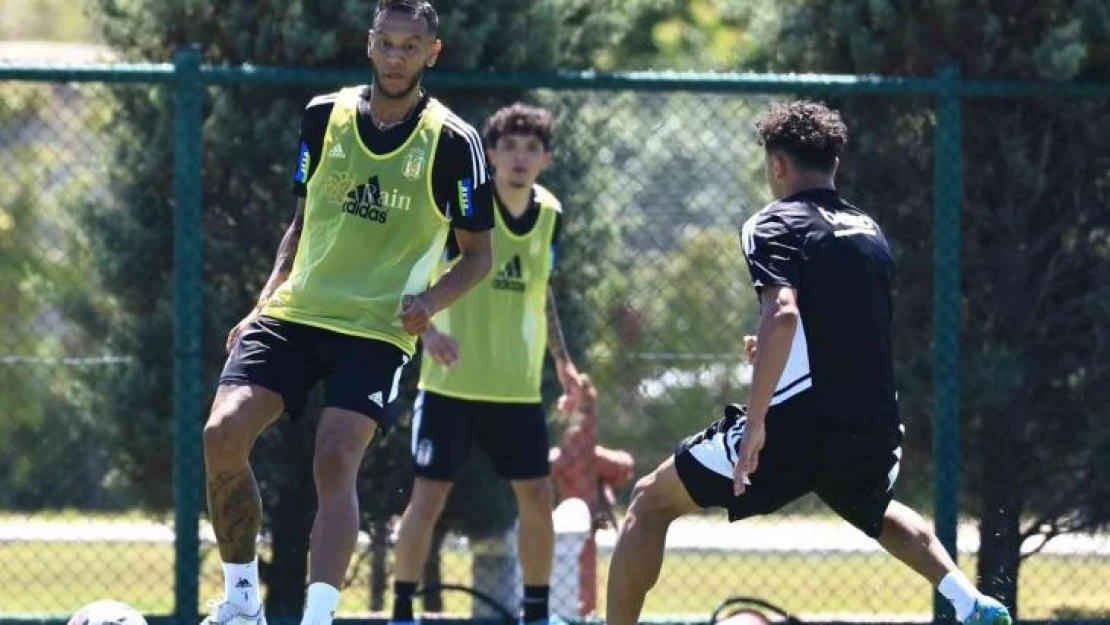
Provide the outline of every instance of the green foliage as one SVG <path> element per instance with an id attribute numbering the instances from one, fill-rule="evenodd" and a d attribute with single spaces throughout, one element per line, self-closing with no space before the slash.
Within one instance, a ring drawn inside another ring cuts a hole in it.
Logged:
<path id="1" fill-rule="evenodd" d="M 738 62 L 752 52 L 755 39 L 749 31 L 748 16 L 743 4 L 726 0 L 656 0 L 648 3 L 630 34 L 613 53 L 614 61 L 626 69 L 652 69 L 710 71 L 735 67 Z"/>
<path id="2" fill-rule="evenodd" d="M 26 2 L 22 0 L 0 0 L 0 13 L 4 18 L 0 25 L 0 40 L 33 40 L 79 42 L 92 41 L 94 34 L 86 13 L 80 4 L 64 0 L 37 0 L 33 2 Z"/>
<path id="3" fill-rule="evenodd" d="M 736 232 L 729 228 L 689 229 L 670 251 L 647 253 L 629 275 L 610 278 L 611 291 L 606 292 L 612 316 L 595 346 L 598 365 L 594 373 L 600 387 L 617 390 L 624 406 L 600 421 L 600 435 L 605 444 L 638 451 L 637 463 L 646 469 L 667 456 L 677 441 L 695 432 L 719 416 L 721 405 L 744 401 L 747 368 L 741 364 L 742 334 L 754 331 L 757 314 L 757 298 L 748 285 Z M 647 297 L 639 291 L 653 284 Z"/>
<path id="4" fill-rule="evenodd" d="M 98 356 L 92 343 L 70 324 L 73 302 L 84 286 L 81 277 L 88 260 L 82 253 L 79 229 L 67 207 L 88 193 L 95 176 L 75 162 L 71 147 L 95 133 L 95 120 L 91 113 L 98 110 L 90 91 L 74 92 L 51 86 L 4 85 L 0 107 L 0 167 L 6 174 L 6 183 L 0 189 L 0 325 L 7 330 L 0 334 L 0 507 L 19 510 L 36 510 L 74 506 L 103 508 L 121 505 L 124 487 L 115 480 L 113 463 L 108 461 L 113 432 L 102 427 L 77 382 L 84 372 L 118 365 L 82 362 L 81 357 Z M 59 136 L 59 128 L 70 123 L 85 125 L 86 131 Z"/>

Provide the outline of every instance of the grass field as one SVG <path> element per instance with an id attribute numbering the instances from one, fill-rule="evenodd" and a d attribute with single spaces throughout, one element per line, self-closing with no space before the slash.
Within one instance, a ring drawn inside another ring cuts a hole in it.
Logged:
<path id="1" fill-rule="evenodd" d="M 707 615 L 718 602 L 733 594 L 757 595 L 800 614 L 869 614 L 907 617 L 928 615 L 931 598 L 927 585 L 894 561 L 881 555 L 756 555 L 709 553 L 675 553 L 667 557 L 659 584 L 648 599 L 645 615 Z M 64 614 L 89 601 L 109 597 L 127 601 L 149 614 L 169 613 L 172 606 L 172 547 L 160 544 L 0 543 L 0 614 Z M 1028 561 L 1022 570 L 1020 602 L 1023 617 L 1036 619 L 1078 615 L 1110 618 L 1110 558 L 1040 557 Z M 341 614 L 352 615 L 368 613 L 367 572 L 352 571 L 359 584 L 344 591 Z M 202 600 L 217 597 L 221 592 L 218 557 L 209 550 L 203 564 Z M 443 568 L 447 580 L 464 583 L 469 582 L 469 557 L 459 552 L 446 553 Z M 459 594 L 446 594 L 448 611 L 469 614 L 470 599 Z M 603 603 L 607 559 L 601 558 L 599 580 Z M 969 572 L 975 563 L 964 561 Z"/>

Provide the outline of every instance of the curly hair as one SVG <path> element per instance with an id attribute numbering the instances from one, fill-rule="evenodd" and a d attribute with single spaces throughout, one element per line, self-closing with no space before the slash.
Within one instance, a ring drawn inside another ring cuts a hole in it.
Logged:
<path id="1" fill-rule="evenodd" d="M 756 126 L 761 145 L 769 151 L 781 151 L 792 157 L 799 167 L 829 172 L 834 169 L 836 161 L 848 139 L 848 129 L 838 112 L 819 102 L 801 100 L 776 106 L 757 121 Z"/>
<path id="2" fill-rule="evenodd" d="M 517 102 L 509 106 L 501 108 L 488 118 L 483 129 L 483 138 L 487 146 L 493 148 L 501 137 L 509 134 L 520 135 L 531 135 L 537 137 L 543 145 L 545 150 L 549 151 L 551 147 L 553 119 L 551 113 L 545 109 Z"/>
<path id="3" fill-rule="evenodd" d="M 428 32 L 433 35 L 438 31 L 439 19 L 436 9 L 429 0 L 379 0 L 377 7 L 374 14 L 372 23 L 376 24 L 380 16 L 387 11 L 396 11 L 408 14 L 421 19 L 425 22 Z"/>

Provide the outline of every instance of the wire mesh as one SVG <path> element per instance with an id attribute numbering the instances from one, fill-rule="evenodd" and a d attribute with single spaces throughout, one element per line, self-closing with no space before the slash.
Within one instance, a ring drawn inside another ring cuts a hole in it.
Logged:
<path id="1" fill-rule="evenodd" d="M 64 615 L 93 600 L 111 596 L 150 614 L 169 614 L 174 600 L 172 449 L 172 90 L 166 86 L 0 82 L 0 163 L 8 178 L 0 193 L 0 571 L 0 614 Z M 1107 146 L 1075 121 L 1100 126 L 1106 102 L 1022 99 L 965 102 L 965 136 L 937 132 L 963 155 L 964 216 L 964 316 L 937 330 L 962 336 L 969 389 L 962 419 L 965 511 L 958 529 L 962 568 L 996 590 L 1007 586 L 989 575 L 1021 574 L 1016 596 L 1024 618 L 1110 617 L 1110 543 L 1103 533 L 1062 534 L 1012 568 L 999 528 L 1013 528 L 1010 541 L 1073 530 L 1091 533 L 1106 519 L 1105 486 L 1078 487 L 1106 474 L 1095 379 L 1105 379 L 1106 359 L 1097 318 L 1106 313 L 1107 213 L 1081 209 L 1105 204 Z M 651 91 L 529 90 L 444 90 L 441 97 L 476 126 L 496 107 L 520 98 L 549 107 L 556 113 L 555 164 L 540 180 L 562 199 L 567 220 L 554 284 L 572 351 L 595 384 L 598 444 L 631 454 L 637 479 L 669 455 L 679 439 L 706 426 L 727 402 L 744 401 L 750 370 L 741 357 L 741 336 L 754 330 L 757 311 L 736 234 L 742 221 L 770 200 L 752 122 L 776 97 Z M 648 620 L 702 619 L 725 598 L 740 594 L 765 599 L 806 620 L 923 620 L 931 611 L 930 586 L 811 497 L 770 516 L 729 526 L 720 514 L 696 514 L 672 526 L 663 572 L 644 608 Z M 854 133 L 840 173 L 843 193 L 877 218 L 893 245 L 899 269 L 895 350 L 907 441 L 897 496 L 929 516 L 933 507 L 933 459 L 932 225 L 935 102 L 930 98 L 869 95 L 835 98 Z M 291 181 L 300 111 L 316 88 L 292 84 L 211 86 L 204 95 L 204 194 L 203 377 L 207 394 L 223 361 L 223 335 L 253 302 L 292 210 Z M 424 583 L 475 587 L 514 613 L 521 595 L 513 494 L 477 453 L 458 483 L 437 532 Z M 311 477 L 312 419 L 282 420 L 262 438 L 254 456 L 267 515 L 259 553 L 274 610 L 295 612 L 314 507 Z M 412 485 L 408 416 L 400 427 L 374 445 L 360 476 L 363 530 L 339 613 L 345 617 L 388 613 L 396 523 Z M 614 530 L 599 529 L 589 575 L 551 580 L 554 587 L 586 584 L 576 617 L 602 616 Z M 492 617 L 465 594 L 434 592 L 423 596 L 422 610 L 466 617 Z M 202 521 L 200 599 L 218 597 L 222 578 L 210 528 Z M 573 422 L 551 410 L 551 446 L 562 445 Z M 1072 420 L 1048 423 L 1046 402 L 1066 396 Z M 627 507 L 633 480 L 615 480 L 616 519 Z M 1078 289 L 1060 318 L 1047 305 Z M 992 561 L 984 570 L 975 556 L 985 543 Z M 549 371 L 545 405 L 559 392 Z M 989 290 L 988 299 L 966 298 L 978 287 Z M 992 517 L 998 506 L 1021 514 Z"/>

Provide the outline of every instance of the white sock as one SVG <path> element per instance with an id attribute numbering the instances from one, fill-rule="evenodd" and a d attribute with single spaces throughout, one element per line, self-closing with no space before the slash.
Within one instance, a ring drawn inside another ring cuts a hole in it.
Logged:
<path id="1" fill-rule="evenodd" d="M 961 571 L 955 571 L 947 574 L 937 586 L 938 591 L 951 602 L 956 612 L 957 618 L 961 621 L 966 620 L 971 614 L 974 609 L 979 593 L 966 576 Z"/>
<path id="2" fill-rule="evenodd" d="M 317 581 L 308 587 L 305 611 L 300 625 L 331 625 L 335 617 L 335 613 L 339 603 L 340 591 L 331 585 Z"/>
<path id="3" fill-rule="evenodd" d="M 225 599 L 239 607 L 245 614 L 250 615 L 257 613 L 262 604 L 259 588 L 257 556 L 249 563 L 223 563 L 223 567 L 225 586 Z"/>

